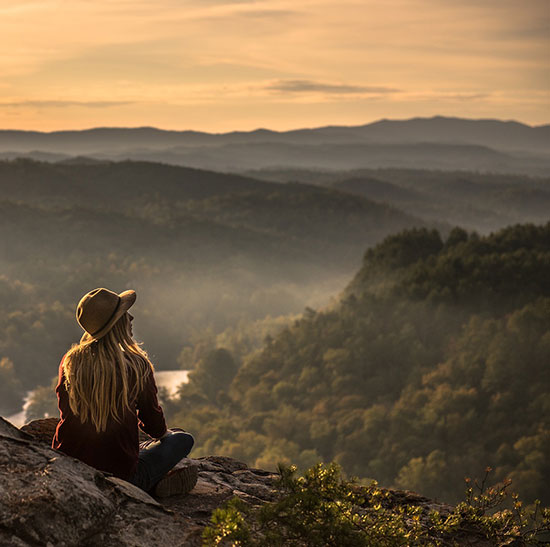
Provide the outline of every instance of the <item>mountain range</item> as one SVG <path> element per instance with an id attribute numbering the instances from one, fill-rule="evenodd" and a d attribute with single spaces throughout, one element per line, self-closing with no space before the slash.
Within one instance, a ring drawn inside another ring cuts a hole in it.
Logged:
<path id="1" fill-rule="evenodd" d="M 0 361 L 5 355 L 14 362 L 14 371 L 27 388 L 49 381 L 60 348 L 68 347 L 79 334 L 72 309 L 81 296 L 95 286 L 135 288 L 140 295 L 141 317 L 139 329 L 147 334 L 149 352 L 166 368 L 174 368 L 183 345 L 194 333 L 211 326 L 215 333 L 241 321 L 300 312 L 307 305 L 319 305 L 342 286 L 340 279 L 355 269 L 364 250 L 389 234 L 407 227 L 433 225 L 388 205 L 326 187 L 260 181 L 248 177 L 142 162 L 55 164 L 22 159 L 0 162 L 0 262 L 0 303 L 4 312 L 0 320 Z M 52 361 L 40 367 L 35 366 L 44 351 Z M 0 390 L 0 412 L 9 395 Z M 37 336 L 42 340 L 38 346 L 27 341 Z M 35 296 L 41 303 L 40 311 L 34 309 Z"/>
<path id="2" fill-rule="evenodd" d="M 63 161 L 82 155 L 101 160 L 145 160 L 222 171 L 237 171 L 285 166 L 299 168 L 338 169 L 392 167 L 452 170 L 462 169 L 492 172 L 544 175 L 550 171 L 550 125 L 531 126 L 513 121 L 460 119 L 437 116 L 432 118 L 418 118 L 407 120 L 382 120 L 361 126 L 332 126 L 279 132 L 263 129 L 247 132 L 234 132 L 214 134 L 194 131 L 168 131 L 150 127 L 126 128 L 96 128 L 79 131 L 44 132 L 9 130 L 0 130 L 0 158 L 10 159 L 21 155 L 45 161 Z"/>

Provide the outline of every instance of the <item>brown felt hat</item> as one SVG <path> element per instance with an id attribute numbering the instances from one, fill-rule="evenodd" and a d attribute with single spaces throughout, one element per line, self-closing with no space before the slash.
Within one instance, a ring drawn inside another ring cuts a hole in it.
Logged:
<path id="1" fill-rule="evenodd" d="M 95 340 L 98 340 L 107 334 L 115 324 L 134 303 L 136 299 L 136 292 L 133 290 L 128 290 L 119 294 L 104 288 L 97 288 L 84 295 L 77 306 L 76 315 L 77 320 L 80 325 L 86 332 L 83 338 L 90 337 Z"/>

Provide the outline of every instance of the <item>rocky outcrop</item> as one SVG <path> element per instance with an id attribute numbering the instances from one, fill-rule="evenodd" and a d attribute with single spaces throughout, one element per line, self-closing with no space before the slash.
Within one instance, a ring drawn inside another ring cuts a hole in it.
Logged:
<path id="1" fill-rule="evenodd" d="M 200 478 L 191 494 L 164 499 L 162 504 L 131 484 L 100 472 L 75 459 L 54 451 L 49 446 L 57 420 L 46 420 L 32 423 L 20 430 L 0 417 L 0 545 L 12 546 L 89 547 L 100 545 L 107 547 L 123 546 L 148 547 L 157 545 L 184 546 L 199 546 L 202 530 L 209 520 L 212 511 L 232 496 L 237 496 L 249 503 L 258 504 L 273 499 L 275 493 L 271 486 L 276 475 L 265 471 L 251 469 L 244 463 L 225 457 L 210 457 L 184 462 L 180 465 L 197 464 Z"/>
<path id="2" fill-rule="evenodd" d="M 276 499 L 278 494 L 273 485 L 277 475 L 267 471 L 250 468 L 244 463 L 227 457 L 217 456 L 195 459 L 185 459 L 178 465 L 196 465 L 198 469 L 198 482 L 190 494 L 162 499 L 162 503 L 125 481 L 98 471 L 75 459 L 53 450 L 50 446 L 58 419 L 37 420 L 19 429 L 0 417 L 0 546 L 21 547 L 27 546 L 54 547 L 109 547 L 200 546 L 202 530 L 209 523 L 212 512 L 234 495 L 250 505 L 260 505 Z M 410 492 L 388 490 L 384 504 L 397 509 L 407 506 L 421 507 L 423 520 L 428 519 L 429 511 L 436 510 L 443 515 L 448 514 L 453 508 Z M 450 543 L 480 547 L 491 545 L 474 530 L 464 530 Z"/>

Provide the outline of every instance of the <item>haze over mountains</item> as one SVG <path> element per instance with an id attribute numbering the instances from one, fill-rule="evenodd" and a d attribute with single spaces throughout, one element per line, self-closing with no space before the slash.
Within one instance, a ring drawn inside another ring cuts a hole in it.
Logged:
<path id="1" fill-rule="evenodd" d="M 464 475 L 495 464 L 499 478 L 512 474 L 530 498 L 540 496 L 549 472 L 537 455 L 546 452 L 550 436 L 542 415 L 547 407 L 548 308 L 548 242 L 550 199 L 548 125 L 535 128 L 513 123 L 436 118 L 345 128 L 335 127 L 279 133 L 264 131 L 218 135 L 139 128 L 50 133 L 0 132 L 0 196 L 0 415 L 20 411 L 24 394 L 33 389 L 28 417 L 57 413 L 51 381 L 63 352 L 81 335 L 73 310 L 81 295 L 97 286 L 138 290 L 135 329 L 159 370 L 191 369 L 190 382 L 173 400 L 162 393 L 168 417 L 196 433 L 198 451 L 232 455 L 261 466 L 289 458 L 304 467 L 322 459 L 339 461 L 348 472 L 453 498 Z M 541 376 L 529 384 L 518 382 L 527 365 Z M 240 427 L 235 428 L 235 415 L 241 413 Z M 441 476 L 450 477 L 445 491 Z"/>
<path id="2" fill-rule="evenodd" d="M 186 341 L 203 330 L 218 332 L 240 321 L 301 312 L 305 305 L 318 306 L 335 294 L 359 262 L 364 249 L 392 232 L 428 223 L 386 205 L 320 186 L 266 182 L 246 177 L 143 162 L 84 164 L 51 164 L 26 160 L 0 161 L 0 256 L 3 262 L 0 277 L 0 301 L 4 313 L 0 321 L 0 359 L 5 356 L 14 361 L 18 375 L 27 389 L 50 378 L 60 352 L 79 336 L 72 309 L 80 296 L 95 286 L 136 288 L 140 295 L 141 315 L 139 331 L 147 333 L 148 347 L 163 368 L 177 368 L 177 359 Z M 46 346 L 49 364 L 37 367 Z M 34 297 L 42 303 L 39 311 L 33 306 Z M 41 344 L 30 342 L 37 336 Z M 45 326 L 58 325 L 52 331 Z"/>
<path id="3" fill-rule="evenodd" d="M 362 265 L 336 304 L 319 312 L 307 310 L 298 321 L 267 342 L 224 382 L 218 379 L 224 364 L 222 350 L 209 361 L 202 361 L 181 391 L 176 422 L 186 420 L 198 433 L 195 450 L 213 451 L 258 464 L 290 460 L 307 467 L 316 461 L 338 461 L 350 475 L 375 478 L 383 484 L 394 484 L 453 500 L 462 498 L 465 480 L 489 466 L 496 472 L 492 480 L 513 479 L 513 490 L 548 504 L 550 429 L 548 420 L 550 337 L 550 225 L 515 225 L 481 238 L 456 227 L 444 240 L 435 230 L 415 229 L 391 236 L 366 252 Z"/>
<path id="4" fill-rule="evenodd" d="M 380 168 L 322 172 L 313 170 L 287 169 L 274 169 L 252 170 L 247 172 L 250 176 L 264 180 L 285 183 L 294 181 L 331 187 L 338 190 L 362 196 L 377 202 L 390 204 L 398 209 L 426 220 L 441 221 L 486 233 L 510 224 L 525 222 L 541 223 L 548 220 L 550 208 L 550 178 L 520 175 L 486 174 L 462 171 L 445 171 Z"/>
<path id="5" fill-rule="evenodd" d="M 400 121 L 384 120 L 361 126 L 351 127 L 335 126 L 279 132 L 261 129 L 255 131 L 214 134 L 192 131 L 166 131 L 154 128 L 97 128 L 81 131 L 61 131 L 48 133 L 8 130 L 0 131 L 0 157 L 11 158 L 23 155 L 46 161 L 59 161 L 81 156 L 105 160 L 131 159 L 152 161 L 222 171 L 239 171 L 283 166 L 297 168 L 342 169 L 392 167 L 452 170 L 463 169 L 491 172 L 545 175 L 550 171 L 550 125 L 532 127 L 518 122 L 493 120 L 471 120 L 438 116 Z"/>
<path id="6" fill-rule="evenodd" d="M 49 133 L 0 131 L 0 149 L 6 158 L 28 154 L 53 161 L 22 159 L 0 161 L 0 201 L 1 255 L 0 297 L 4 308 L 5 336 L 0 336 L 0 355 L 11 358 L 26 389 L 46 380 L 51 372 L 33 366 L 43 350 L 28 342 L 39 334 L 57 360 L 56 348 L 65 347 L 78 334 L 70 310 L 81 294 L 98 284 L 122 289 L 131 286 L 143 292 L 144 310 L 141 323 L 151 350 L 164 368 L 174 368 L 184 348 L 193 349 L 240 321 L 249 322 L 301 312 L 305 306 L 322 306 L 335 296 L 356 269 L 365 250 L 388 235 L 412 227 L 436 227 L 445 236 L 455 224 L 484 234 L 518 222 L 546 223 L 550 209 L 550 170 L 541 168 L 550 158 L 548 143 L 550 126 L 531 127 L 514 122 L 437 118 L 380 122 L 358 127 L 328 127 L 279 133 L 265 130 L 214 135 L 190 131 L 176 132 L 148 128 L 122 129 L 110 128 Z M 473 173 L 490 158 L 496 171 L 519 165 L 545 176 Z M 46 294 L 38 321 L 27 298 Z M 127 156 L 160 158 L 165 164 L 131 160 L 112 161 Z M 360 166 L 377 162 L 394 166 L 375 169 Z M 54 332 L 44 332 L 46 322 L 58 325 Z M 433 171 L 425 168 L 434 165 L 451 170 Z M 233 174 L 215 172 L 223 169 L 241 171 Z M 409 162 L 417 169 L 396 168 Z M 207 165 L 209 170 L 188 167 L 197 164 Z M 171 162 L 189 166 L 165 165 Z"/>
<path id="7" fill-rule="evenodd" d="M 285 170 L 256 172 L 269 180 L 147 162 L 99 162 L 75 159 L 57 164 L 20 159 L 0 162 L 0 215 L 2 271 L 0 277 L 0 299 L 5 313 L 0 321 L 0 355 L 13 359 L 21 382 L 28 389 L 49 379 L 60 351 L 79 336 L 72 309 L 82 294 L 98 285 L 123 289 L 130 286 L 139 290 L 142 312 L 138 328 L 162 368 L 176 368 L 182 351 L 204 348 L 203 341 L 239 324 L 302 312 L 305 306 L 325 306 L 355 272 L 366 249 L 390 234 L 412 227 L 436 227 L 446 234 L 455 223 L 484 233 L 517 222 L 546 222 L 550 208 L 550 180 L 542 178 L 394 169 L 328 172 Z M 46 346 L 52 360 L 48 367 L 35 367 Z M 32 306 L 33 298 L 42 300 L 40 313 Z M 37 337 L 43 340 L 39 346 L 31 342 Z"/>

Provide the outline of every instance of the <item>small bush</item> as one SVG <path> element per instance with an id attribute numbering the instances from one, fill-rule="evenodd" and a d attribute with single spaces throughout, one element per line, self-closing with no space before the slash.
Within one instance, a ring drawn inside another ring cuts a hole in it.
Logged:
<path id="1" fill-rule="evenodd" d="M 496 545 L 542 545 L 549 543 L 543 537 L 550 531 L 550 508 L 541 508 L 538 502 L 526 509 L 514 494 L 510 496 L 506 493 L 509 483 L 490 488 L 485 487 L 489 470 L 481 484 L 468 482 L 467 500 L 457 505 L 452 512 L 441 514 L 419 505 L 400 503 L 391 491 L 378 488 L 376 483 L 363 487 L 342 478 L 339 466 L 333 463 L 328 465 L 318 464 L 309 469 L 303 476 L 297 476 L 295 466 L 279 467 L 280 478 L 276 487 L 281 492 L 278 500 L 259 507 L 252 507 L 235 498 L 214 512 L 210 526 L 205 529 L 203 536 L 204 546 L 279 547 L 285 546 L 384 547 L 435 545 L 448 546 L 463 544 L 462 540 L 487 540 Z M 512 508 L 494 512 L 508 500 L 512 499 Z"/>

